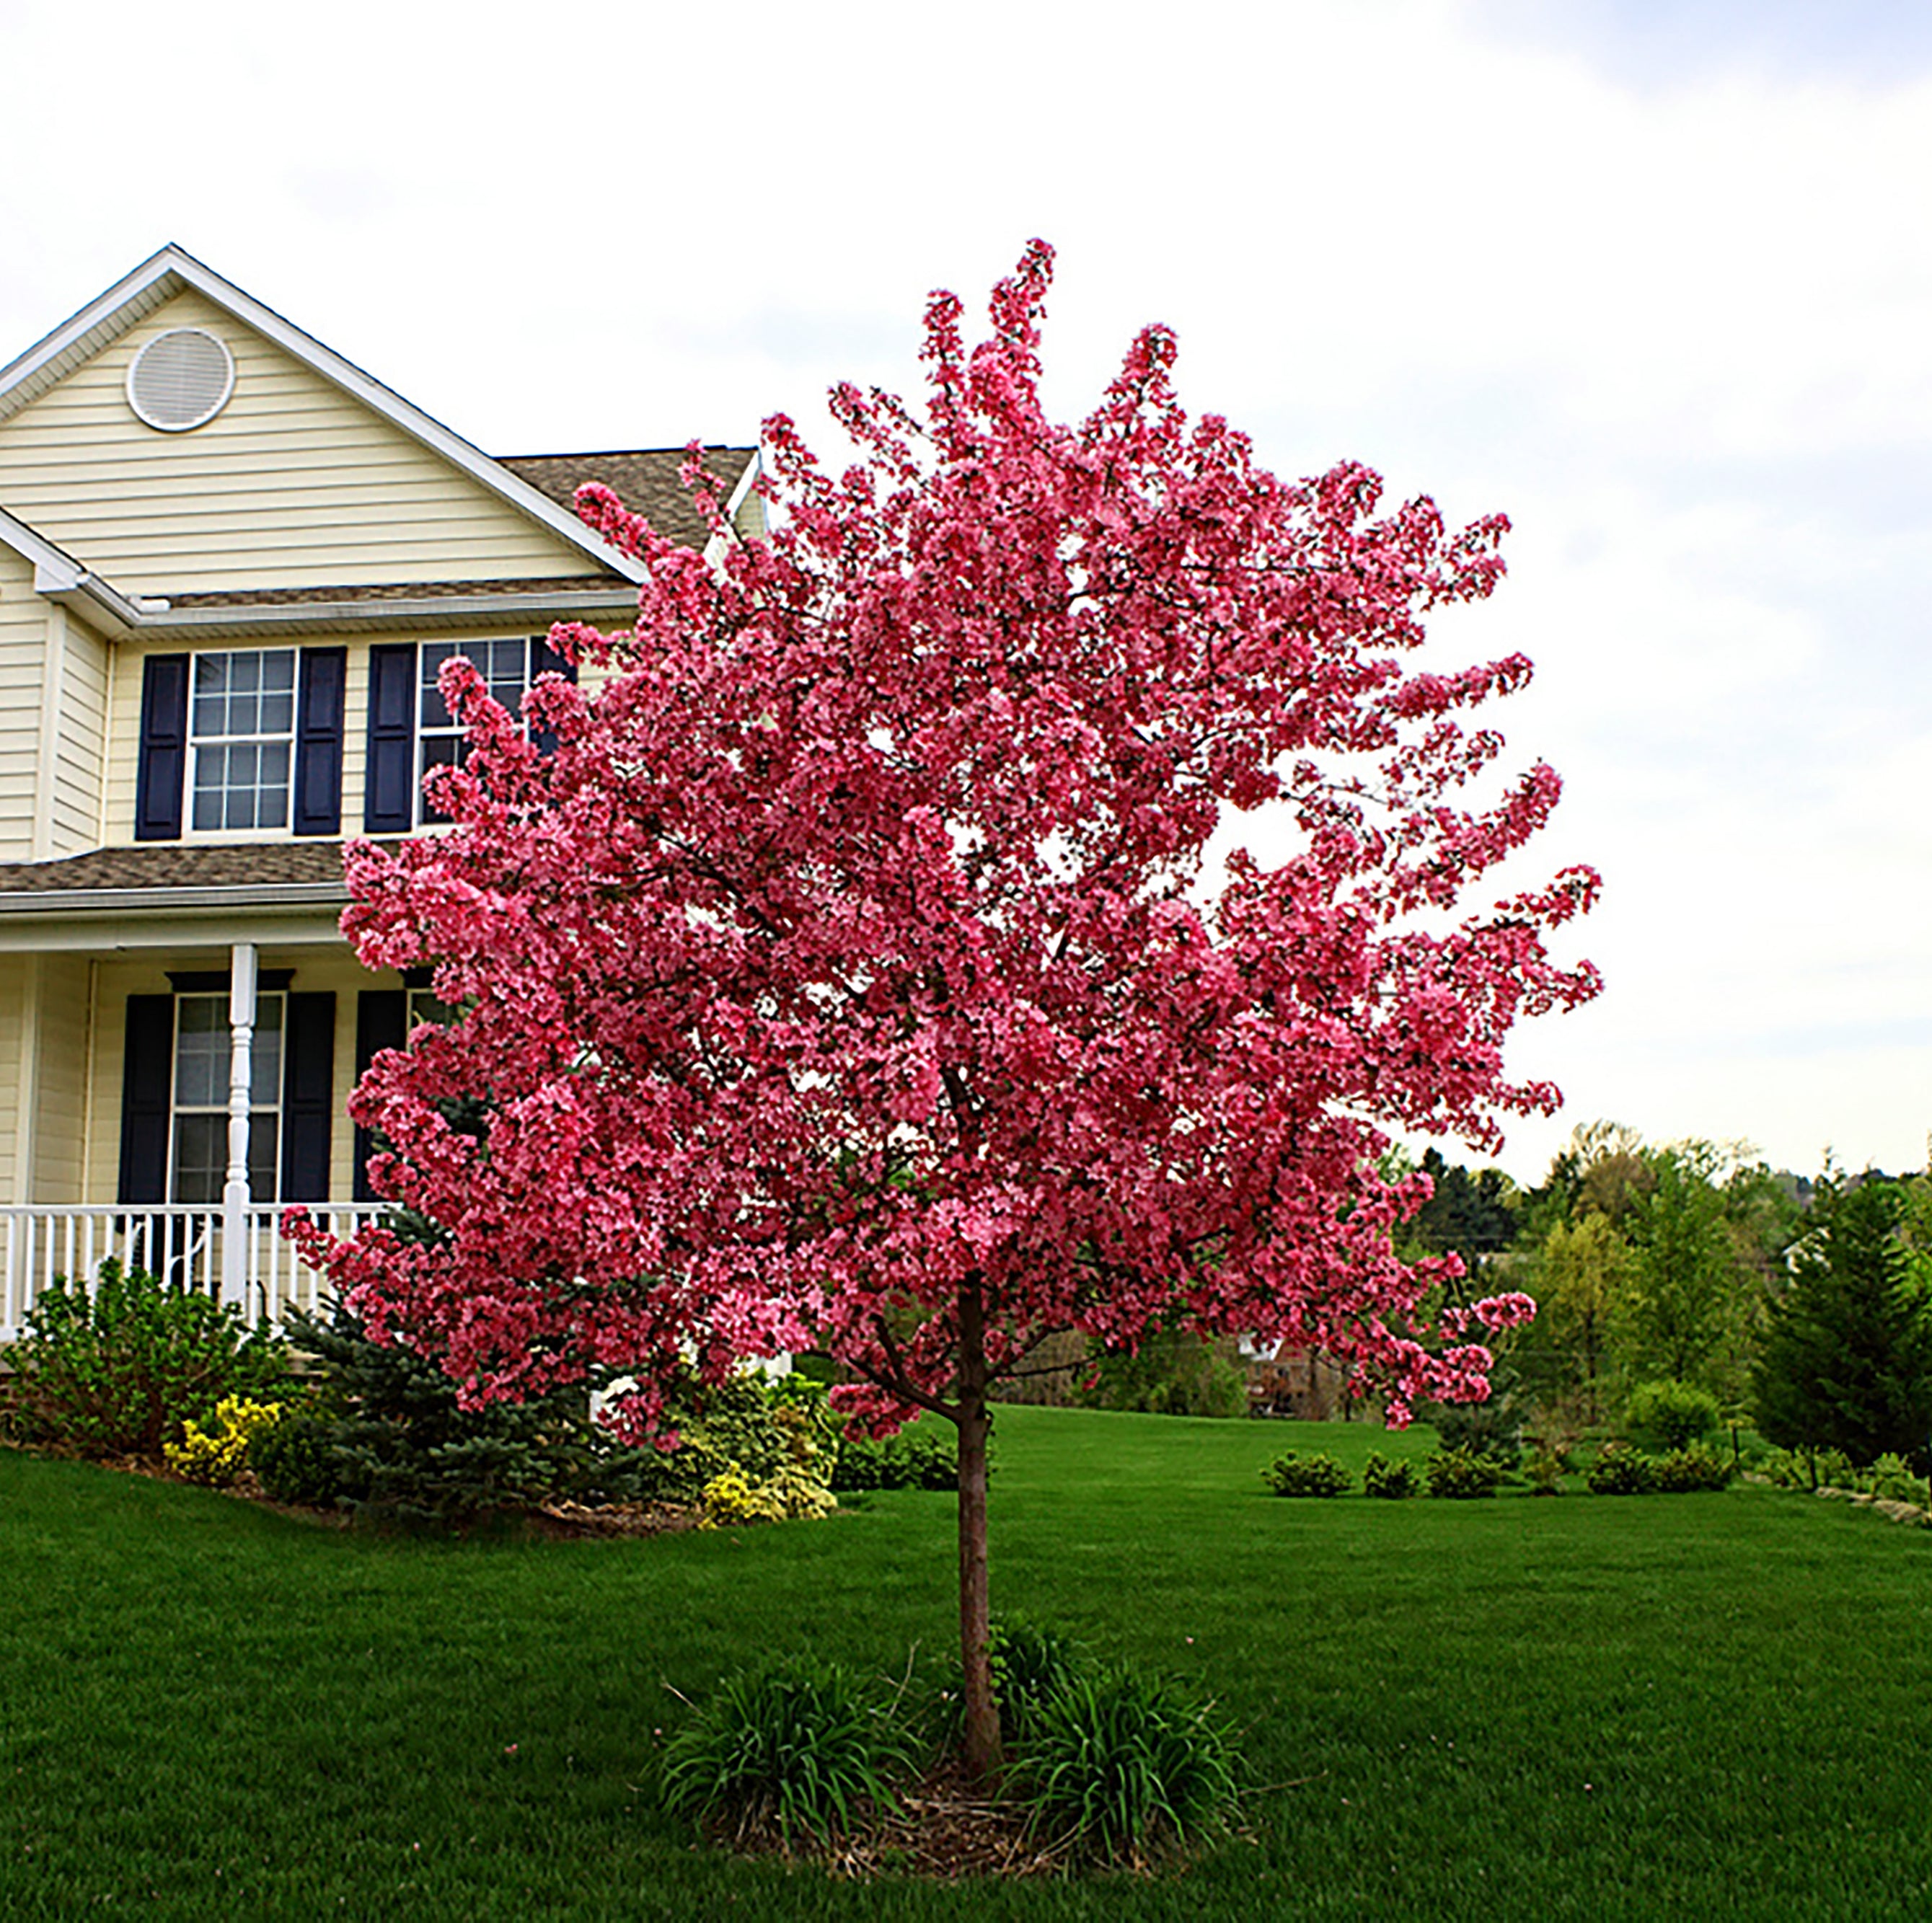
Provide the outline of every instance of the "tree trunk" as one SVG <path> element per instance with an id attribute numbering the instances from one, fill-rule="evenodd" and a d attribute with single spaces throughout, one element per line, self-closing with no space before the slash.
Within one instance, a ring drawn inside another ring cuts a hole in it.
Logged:
<path id="1" fill-rule="evenodd" d="M 990 1426 L 983 1335 L 983 1302 L 977 1285 L 968 1285 L 959 1298 L 960 1362 L 958 1380 L 959 1600 L 964 1709 L 963 1760 L 968 1772 L 982 1778 L 997 1770 L 1002 1761 L 999 1711 L 993 1695 L 988 1648 L 989 1620 L 987 1486 L 987 1441 Z"/>

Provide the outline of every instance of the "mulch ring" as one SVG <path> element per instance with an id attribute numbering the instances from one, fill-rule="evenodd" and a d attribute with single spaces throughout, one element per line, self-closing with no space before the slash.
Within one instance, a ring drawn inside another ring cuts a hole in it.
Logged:
<path id="1" fill-rule="evenodd" d="M 768 1818 L 746 1823 L 712 1825 L 710 1832 L 715 1843 L 750 1856 L 778 1856 L 793 1862 L 818 1863 L 835 1875 L 862 1881 L 883 1876 L 906 1876 L 951 1882 L 980 1876 L 1017 1877 L 1062 1873 L 1070 1867 L 1067 1853 L 1028 1834 L 1026 1811 L 1012 1803 L 1003 1802 L 950 1762 L 934 1768 L 912 1790 L 898 1796 L 894 1810 L 877 1811 L 854 1832 L 825 1842 L 809 1836 L 786 1838 Z"/>

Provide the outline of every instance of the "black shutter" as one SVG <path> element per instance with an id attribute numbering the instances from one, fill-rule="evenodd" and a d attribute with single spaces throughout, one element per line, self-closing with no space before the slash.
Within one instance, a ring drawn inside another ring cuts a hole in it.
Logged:
<path id="1" fill-rule="evenodd" d="M 335 999 L 333 992 L 290 993 L 287 999 L 282 1118 L 280 1195 L 284 1202 L 321 1201 L 328 1198 L 331 1136 L 334 1114 L 333 1065 Z"/>
<path id="2" fill-rule="evenodd" d="M 358 1082 L 376 1054 L 385 1048 L 401 1048 L 406 1041 L 407 994 L 405 990 L 362 990 L 358 997 L 356 1030 L 356 1072 Z M 372 1132 L 358 1125 L 355 1130 L 353 1198 L 360 1202 L 378 1199 L 368 1180 L 367 1163 L 373 1148 Z"/>
<path id="3" fill-rule="evenodd" d="M 369 651 L 369 688 L 364 832 L 370 835 L 406 834 L 415 826 L 416 649 L 412 643 L 374 645 Z"/>
<path id="4" fill-rule="evenodd" d="M 189 656 L 181 655 L 148 656 L 144 662 L 135 827 L 136 841 L 177 840 L 181 837 L 187 748 Z"/>
<path id="5" fill-rule="evenodd" d="M 547 634 L 530 638 L 527 679 L 532 683 L 542 674 L 556 673 L 574 684 L 578 676 L 576 665 L 551 646 Z M 531 739 L 542 754 L 554 753 L 557 745 L 555 733 L 547 728 L 533 730 Z"/>
<path id="6" fill-rule="evenodd" d="M 174 1028 L 174 998 L 170 994 L 132 994 L 128 998 L 124 1058 L 118 1201 L 128 1204 L 163 1203 L 167 1198 Z"/>
<path id="7" fill-rule="evenodd" d="M 293 832 L 298 836 L 335 836 L 340 832 L 340 796 L 346 650 L 337 647 L 302 650 L 300 658 L 300 691 L 296 730 Z"/>

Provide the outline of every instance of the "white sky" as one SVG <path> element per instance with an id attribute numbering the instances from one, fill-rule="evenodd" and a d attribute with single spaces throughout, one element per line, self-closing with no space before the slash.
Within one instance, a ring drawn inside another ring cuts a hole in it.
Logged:
<path id="1" fill-rule="evenodd" d="M 1577 944 L 1610 977 L 1592 1010 L 1521 1030 L 1515 1063 L 1565 1088 L 1562 1117 L 1513 1129 L 1504 1166 L 1533 1180 L 1573 1122 L 1607 1115 L 1659 1138 L 1749 1138 L 1776 1163 L 1920 1166 L 1932 1114 L 1932 12 L 1918 0 L 1359 0 L 1264 4 L 814 4 L 500 6 L 49 4 L 0 0 L 0 362 L 172 239 L 493 453 L 745 440 L 777 408 L 818 431 L 823 389 L 839 376 L 910 388 L 923 296 L 943 284 L 974 303 L 1036 232 L 1061 256 L 1047 347 L 1051 397 L 1064 416 L 1084 412 L 1140 322 L 1178 328 L 1183 396 L 1228 414 L 1286 472 L 1359 457 L 1460 520 L 1501 508 L 1516 522 L 1502 594 L 1440 634 L 1472 658 L 1522 648 L 1539 664 L 1538 687 L 1499 711 L 1514 762 L 1548 758 L 1568 789 L 1536 866 L 1593 861 L 1608 891 Z"/>

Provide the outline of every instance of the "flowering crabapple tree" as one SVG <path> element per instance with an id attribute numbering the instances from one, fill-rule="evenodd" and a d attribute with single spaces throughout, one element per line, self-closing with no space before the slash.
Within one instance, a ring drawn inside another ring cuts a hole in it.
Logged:
<path id="1" fill-rule="evenodd" d="M 1070 428 L 1042 413 L 1037 345 L 1052 256 L 1036 242 L 992 297 L 990 338 L 969 350 L 952 295 L 928 306 L 925 406 L 842 386 L 832 403 L 860 458 L 835 477 L 781 416 L 765 426 L 777 532 L 705 557 L 666 540 L 596 486 L 578 496 L 585 519 L 648 564 L 633 631 L 556 630 L 586 683 L 540 679 L 516 722 L 459 658 L 442 674 L 470 743 L 464 766 L 435 775 L 447 832 L 349 853 L 346 932 L 370 968 L 428 967 L 452 1018 L 374 1062 L 350 1106 L 388 1144 L 371 1177 L 439 1231 L 415 1239 L 377 1221 L 344 1240 L 293 1228 L 376 1334 L 430 1348 L 478 1404 L 610 1369 L 638 1381 L 625 1420 L 648 1431 L 682 1354 L 714 1378 L 748 1355 L 814 1347 L 845 1365 L 851 1420 L 882 1432 L 922 1410 L 958 1425 L 961 1618 L 968 1763 L 997 1761 L 999 1724 L 986 1664 L 988 1398 L 1061 1330 L 1130 1348 L 1157 1328 L 1263 1333 L 1335 1353 L 1381 1386 L 1398 1421 L 1414 1399 L 1480 1400 L 1491 1359 L 1479 1336 L 1533 1312 L 1520 1295 L 1426 1314 L 1454 1260 L 1402 1263 L 1390 1232 L 1430 1192 L 1379 1163 L 1395 1130 L 1498 1142 L 1500 1117 L 1554 1108 L 1552 1086 L 1507 1078 L 1502 1048 L 1515 1018 L 1586 1000 L 1598 976 L 1553 961 L 1545 936 L 1588 904 L 1598 884 L 1587 869 L 1457 917 L 1457 901 L 1546 820 L 1560 784 L 1546 765 L 1473 796 L 1502 742 L 1462 718 L 1528 679 L 1522 656 L 1443 674 L 1416 661 L 1430 610 L 1487 596 L 1501 575 L 1499 517 L 1453 533 L 1427 499 L 1381 514 L 1378 478 L 1359 465 L 1285 483 L 1221 418 L 1189 418 L 1171 386 L 1172 335 L 1146 329 L 1089 418 Z M 1270 808 L 1280 826 L 1278 859 L 1209 850 L 1230 814 Z M 716 532 L 727 531 L 694 463 L 688 476 Z"/>

